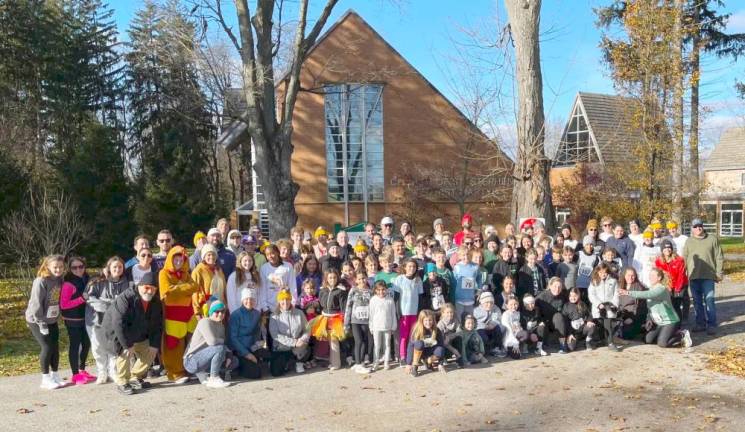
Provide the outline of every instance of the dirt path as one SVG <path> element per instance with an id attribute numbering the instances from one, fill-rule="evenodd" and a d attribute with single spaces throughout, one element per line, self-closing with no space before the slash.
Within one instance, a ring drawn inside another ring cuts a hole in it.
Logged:
<path id="1" fill-rule="evenodd" d="M 705 352 L 715 350 L 731 342 L 745 343 L 745 285 L 725 284 L 719 288 L 718 310 L 722 324 L 720 334 L 714 339 L 696 339 L 696 352 L 686 354 L 677 349 L 660 350 L 655 346 L 633 345 L 616 354 L 604 349 L 516 361 L 499 361 L 484 367 L 454 371 L 447 374 L 430 373 L 413 379 L 398 369 L 362 377 L 347 370 L 332 372 L 322 371 L 254 382 L 241 382 L 225 390 L 211 390 L 195 384 L 177 388 L 161 382 L 148 392 L 130 397 L 119 396 L 112 385 L 68 388 L 46 393 L 38 389 L 37 375 L 0 379 L 0 410 L 5 430 L 45 431 L 51 428 L 68 431 L 160 430 L 165 431 L 258 431 L 369 430 L 390 431 L 512 430 L 537 431 L 689 430 L 740 431 L 745 423 L 745 380 L 714 373 L 704 369 Z"/>

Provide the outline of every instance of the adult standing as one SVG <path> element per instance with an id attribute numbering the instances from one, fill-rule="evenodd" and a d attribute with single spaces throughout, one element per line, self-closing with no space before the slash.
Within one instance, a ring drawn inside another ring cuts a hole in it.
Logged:
<path id="1" fill-rule="evenodd" d="M 668 235 L 662 239 L 669 239 L 672 241 L 674 248 L 674 252 L 680 255 L 683 251 L 685 243 L 689 236 L 684 235 L 680 232 L 678 223 L 673 220 L 667 221 L 666 227 L 668 231 Z"/>
<path id="2" fill-rule="evenodd" d="M 709 335 L 715 335 L 717 326 L 715 300 L 715 283 L 721 282 L 723 278 L 723 253 L 717 237 L 705 232 L 702 220 L 697 218 L 692 221 L 692 234 L 685 243 L 683 255 L 685 259 L 688 277 L 696 315 L 696 325 L 693 330 L 698 331 L 706 330 Z"/>
<path id="3" fill-rule="evenodd" d="M 143 247 L 137 254 L 137 262 L 135 265 L 130 267 L 125 270 L 125 274 L 128 281 L 135 285 L 137 285 L 142 278 L 147 274 L 151 274 L 156 275 L 159 270 L 156 270 L 153 264 L 153 255 L 150 249 Z"/>
<path id="4" fill-rule="evenodd" d="M 25 316 L 26 323 L 32 334 L 40 346 L 39 358 L 42 374 L 41 388 L 51 390 L 66 385 L 58 375 L 59 357 L 59 333 L 58 320 L 60 313 L 60 297 L 65 267 L 64 258 L 60 255 L 50 255 L 43 260 L 37 272 L 37 276 L 33 281 Z"/>
<path id="5" fill-rule="evenodd" d="M 661 253 L 660 249 L 654 244 L 653 231 L 648 228 L 643 233 L 643 244 L 635 250 L 634 261 L 633 265 L 640 277 L 640 280 L 644 286 L 648 287 L 650 286 L 648 278 L 651 269 L 655 267 L 655 262 Z"/>
<path id="6" fill-rule="evenodd" d="M 640 227 L 639 221 L 633 218 L 629 223 L 629 232 L 628 236 L 636 245 L 638 248 L 642 244 L 643 240 L 642 235 L 642 231 Z"/>
<path id="7" fill-rule="evenodd" d="M 86 371 L 86 362 L 91 346 L 89 337 L 86 330 L 85 323 L 86 295 L 85 290 L 89 281 L 85 260 L 81 257 L 73 256 L 68 261 L 68 271 L 65 276 L 61 291 L 60 302 L 61 315 L 68 333 L 69 341 L 68 357 L 72 376 L 71 381 L 77 385 L 84 385 L 96 379 Z"/>
<path id="8" fill-rule="evenodd" d="M 156 241 L 159 249 L 158 253 L 153 255 L 153 259 L 154 271 L 157 273 L 164 268 L 165 262 L 169 252 L 174 244 L 174 239 L 172 234 L 168 229 L 163 229 L 157 234 Z M 195 245 L 198 249 L 200 247 Z"/>
<path id="9" fill-rule="evenodd" d="M 466 213 L 462 216 L 461 223 L 462 230 L 454 234 L 453 239 L 456 246 L 459 246 L 463 244 L 465 239 L 472 237 L 473 233 L 472 229 L 473 223 L 473 218 L 470 213 Z"/>
<path id="10" fill-rule="evenodd" d="M 613 231 L 613 236 L 609 238 L 606 242 L 607 247 L 613 248 L 617 252 L 618 258 L 620 258 L 622 262 L 622 267 L 628 267 L 633 265 L 633 260 L 636 247 L 635 243 L 626 235 L 623 226 L 620 224 L 615 224 Z"/>
<path id="11" fill-rule="evenodd" d="M 227 238 L 227 244 L 226 249 L 233 253 L 236 257 L 243 251 L 242 244 L 242 235 L 239 230 L 233 230 L 229 231 Z"/>
<path id="12" fill-rule="evenodd" d="M 325 272 L 330 269 L 334 269 L 340 273 L 342 264 L 344 260 L 341 255 L 341 249 L 339 244 L 335 241 L 328 242 L 328 254 L 320 258 L 319 261 L 321 267 L 321 271 Z"/>
<path id="13" fill-rule="evenodd" d="M 578 240 L 573 238 L 572 233 L 572 228 L 570 224 L 564 223 L 561 227 L 561 232 L 564 238 L 564 245 L 572 248 L 576 253 L 581 249 L 581 245 Z"/>
<path id="14" fill-rule="evenodd" d="M 150 388 L 151 384 L 143 380 L 147 375 L 149 367 L 157 355 L 161 342 L 163 326 L 162 304 L 156 294 L 158 290 L 155 283 L 155 278 L 151 273 L 142 278 L 136 287 L 131 287 L 118 296 L 105 315 L 103 325 L 106 349 L 116 354 L 116 371 L 114 378 L 118 391 L 123 394 L 131 396 L 135 391 Z"/>
<path id="15" fill-rule="evenodd" d="M 220 232 L 221 236 L 221 238 L 227 241 L 230 229 L 230 224 L 227 218 L 220 218 L 216 223 L 216 227 L 219 232 Z"/>
<path id="16" fill-rule="evenodd" d="M 390 216 L 386 216 L 382 218 L 380 223 L 381 229 L 380 233 L 383 239 L 384 245 L 391 245 L 393 240 L 393 235 L 394 221 Z"/>
<path id="17" fill-rule="evenodd" d="M 191 276 L 193 281 L 197 284 L 198 288 L 192 297 L 192 303 L 194 314 L 198 320 L 204 318 L 208 318 L 208 311 L 210 299 L 214 297 L 224 303 L 227 303 L 225 294 L 226 288 L 226 280 L 225 276 L 217 262 L 217 250 L 210 244 L 203 247 L 201 254 L 202 261 L 192 272 Z"/>
<path id="18" fill-rule="evenodd" d="M 150 246 L 149 239 L 146 235 L 142 234 L 135 237 L 133 245 L 133 249 L 135 250 L 135 256 L 126 261 L 125 266 L 125 270 L 133 266 L 137 263 L 137 257 L 141 248 L 149 248 Z"/>
<path id="19" fill-rule="evenodd" d="M 586 225 L 587 236 L 588 235 L 593 239 L 593 253 L 599 257 L 602 255 L 602 251 L 605 247 L 605 242 L 599 238 L 598 227 L 598 223 L 596 219 L 589 219 Z M 583 245 L 584 247 L 584 240 Z"/>
<path id="20" fill-rule="evenodd" d="M 354 252 L 353 247 L 349 242 L 349 237 L 347 231 L 342 230 L 337 233 L 336 237 L 336 241 L 339 247 L 339 255 L 343 261 L 347 261 L 354 256 Z"/>
<path id="21" fill-rule="evenodd" d="M 445 231 L 444 222 L 442 218 L 438 218 L 433 221 L 433 238 L 437 240 L 437 241 L 441 243 L 442 239 L 442 233 Z"/>
<path id="22" fill-rule="evenodd" d="M 608 216 L 604 216 L 601 220 L 601 228 L 602 230 L 599 235 L 600 240 L 606 242 L 614 236 L 613 229 L 613 219 Z"/>
<path id="23" fill-rule="evenodd" d="M 376 233 L 376 227 L 374 223 L 370 222 L 369 222 L 367 223 L 366 223 L 364 228 L 365 234 L 364 240 L 367 245 L 372 245 L 373 243 L 373 237 Z"/>
<path id="24" fill-rule="evenodd" d="M 209 243 L 217 249 L 217 263 L 222 270 L 226 278 L 235 271 L 236 260 L 236 256 L 229 250 L 225 248 L 222 239 L 223 239 L 222 234 L 217 228 L 209 229 L 208 236 Z"/>
<path id="25" fill-rule="evenodd" d="M 185 384 L 188 380 L 183 365 L 183 355 L 186 345 L 187 336 L 193 333 L 197 323 L 192 304 L 192 295 L 198 290 L 198 285 L 192 280 L 185 250 L 182 246 L 175 246 L 170 250 L 163 269 L 159 274 L 159 292 L 164 312 L 164 333 L 162 351 L 162 361 L 168 377 L 172 381 L 177 384 Z"/>
<path id="26" fill-rule="evenodd" d="M 265 250 L 267 258 L 267 262 L 260 267 L 260 298 L 259 302 L 260 308 L 263 312 L 271 313 L 276 307 L 276 297 L 283 288 L 289 290 L 293 298 L 293 304 L 297 304 L 297 298 L 296 275 L 293 266 L 288 263 L 283 263 L 280 257 L 278 248 L 274 245 L 268 245 Z"/>

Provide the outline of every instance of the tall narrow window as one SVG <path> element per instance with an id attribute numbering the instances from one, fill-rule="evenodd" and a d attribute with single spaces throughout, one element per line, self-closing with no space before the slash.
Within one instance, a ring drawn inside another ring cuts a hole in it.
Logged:
<path id="1" fill-rule="evenodd" d="M 570 166 L 580 162 L 596 162 L 599 160 L 590 135 L 586 119 L 580 105 L 576 104 L 569 122 L 562 137 L 554 162 L 554 166 Z"/>
<path id="2" fill-rule="evenodd" d="M 384 201 L 383 129 L 382 96 L 383 84 L 338 84 L 325 86 L 325 133 L 328 187 L 328 202 L 341 202 Z"/>

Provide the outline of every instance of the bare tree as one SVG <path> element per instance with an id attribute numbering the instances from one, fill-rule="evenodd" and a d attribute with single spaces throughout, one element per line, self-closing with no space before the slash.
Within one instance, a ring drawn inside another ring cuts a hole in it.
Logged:
<path id="1" fill-rule="evenodd" d="M 684 150 L 684 87 L 685 77 L 683 52 L 684 34 L 683 30 L 684 0 L 675 0 L 675 8 L 673 32 L 673 43 L 674 69 L 673 78 L 674 82 L 672 107 L 673 111 L 673 140 L 672 145 L 673 151 L 671 187 L 672 191 L 672 203 L 671 214 L 673 219 L 681 221 L 682 215 L 683 156 Z"/>
<path id="2" fill-rule="evenodd" d="M 256 160 L 253 165 L 264 190 L 266 207 L 270 215 L 269 227 L 272 238 L 286 236 L 298 220 L 294 204 L 299 187 L 293 180 L 291 171 L 292 143 L 292 123 L 297 95 L 300 89 L 300 72 L 309 50 L 313 46 L 338 0 L 327 0 L 320 14 L 312 26 L 308 17 L 308 0 L 299 0 L 295 32 L 288 51 L 282 51 L 281 28 L 286 5 L 283 0 L 256 0 L 256 11 L 251 11 L 247 0 L 234 0 L 238 26 L 238 34 L 226 21 L 221 0 L 205 0 L 201 5 L 219 24 L 240 54 L 242 69 L 243 86 L 246 102 L 246 112 L 244 120 L 247 125 L 247 131 L 255 148 Z M 281 51 L 288 56 L 288 72 L 278 81 L 276 75 L 275 60 Z"/>
<path id="3" fill-rule="evenodd" d="M 37 264 L 45 256 L 52 254 L 68 255 L 84 240 L 85 234 L 89 229 L 72 200 L 62 192 L 53 192 L 44 187 L 37 189 L 29 187 L 25 207 L 11 213 L 2 220 L 2 226 L 0 230 L 0 237 L 5 245 L 12 245 L 15 272 L 24 279 L 32 278 Z"/>
<path id="4" fill-rule="evenodd" d="M 549 230 L 553 230 L 554 218 L 550 184 L 548 175 L 550 163 L 544 152 L 545 126 L 543 107 L 542 81 L 539 44 L 539 31 L 541 0 L 504 0 L 509 20 L 509 27 L 515 50 L 516 80 L 518 99 L 517 126 L 517 156 L 513 173 L 514 178 L 511 216 L 514 221 L 522 217 L 544 217 Z"/>

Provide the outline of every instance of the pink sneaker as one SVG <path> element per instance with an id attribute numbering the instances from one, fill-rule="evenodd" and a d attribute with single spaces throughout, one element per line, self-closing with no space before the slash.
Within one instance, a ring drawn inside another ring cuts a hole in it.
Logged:
<path id="1" fill-rule="evenodd" d="M 88 383 L 89 383 L 89 379 L 87 377 L 80 373 L 73 375 L 71 380 L 74 385 L 84 385 Z"/>
<path id="2" fill-rule="evenodd" d="M 96 381 L 97 377 L 89 374 L 86 370 L 80 370 L 78 374 L 84 376 L 87 380 L 88 382 L 92 382 Z"/>

